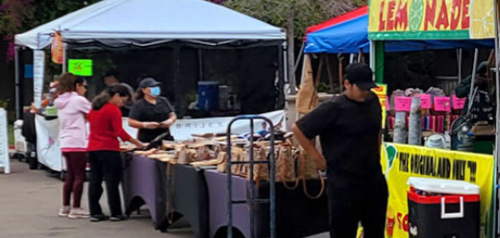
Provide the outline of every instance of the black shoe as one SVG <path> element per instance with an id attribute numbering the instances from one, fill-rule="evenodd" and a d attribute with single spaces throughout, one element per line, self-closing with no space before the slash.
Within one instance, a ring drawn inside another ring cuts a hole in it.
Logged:
<path id="1" fill-rule="evenodd" d="M 109 219 L 113 222 L 115 222 L 124 221 L 128 219 L 126 216 L 122 215 L 117 215 L 119 216 L 113 216 Z"/>
<path id="2" fill-rule="evenodd" d="M 94 215 L 90 217 L 90 221 L 93 222 L 97 222 L 104 221 L 109 219 L 109 217 L 103 214 L 98 214 L 100 215 Z"/>

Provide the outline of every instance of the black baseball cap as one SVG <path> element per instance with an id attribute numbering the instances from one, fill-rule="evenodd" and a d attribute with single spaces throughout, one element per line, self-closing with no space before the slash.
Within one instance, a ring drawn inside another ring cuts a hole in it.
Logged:
<path id="1" fill-rule="evenodd" d="M 142 80 L 139 85 L 140 88 L 144 88 L 153 87 L 161 85 L 162 84 L 158 82 L 152 78 L 146 78 Z"/>
<path id="2" fill-rule="evenodd" d="M 361 63 L 352 63 L 346 67 L 346 74 L 344 79 L 349 81 L 352 85 L 353 84 L 357 85 L 360 89 L 365 90 L 369 90 L 378 86 L 373 82 L 373 73 L 371 69 L 367 64 Z"/>

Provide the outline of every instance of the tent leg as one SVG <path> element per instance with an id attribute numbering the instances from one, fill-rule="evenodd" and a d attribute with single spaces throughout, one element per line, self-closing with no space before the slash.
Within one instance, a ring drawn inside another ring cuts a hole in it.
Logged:
<path id="1" fill-rule="evenodd" d="M 372 68 L 374 80 L 378 83 L 383 83 L 384 71 L 384 57 L 385 51 L 384 42 L 376 41 L 370 41 L 370 67 Z"/>
<path id="2" fill-rule="evenodd" d="M 19 53 L 20 47 L 16 46 L 15 49 L 15 103 L 16 119 L 21 119 L 21 115 L 22 115 L 21 111 L 20 94 L 20 64 Z"/>
<path id="3" fill-rule="evenodd" d="M 299 54 L 297 58 L 296 62 L 294 66 L 294 74 L 297 71 L 298 65 L 300 61 L 301 57 L 302 57 L 304 52 L 303 53 L 305 46 L 305 42 L 303 42 L 301 48 L 299 52 Z"/>
<path id="4" fill-rule="evenodd" d="M 62 72 L 65 73 L 67 72 L 67 45 L 65 42 L 63 45 L 63 59 Z"/>
<path id="5" fill-rule="evenodd" d="M 479 50 L 476 48 L 475 47 L 474 55 L 473 68 L 471 82 L 469 97 L 469 101 L 468 110 L 470 111 L 472 105 L 474 100 L 473 100 L 475 81 L 477 72 L 477 67 Z"/>
<path id="6" fill-rule="evenodd" d="M 379 83 L 383 83 L 384 79 L 384 72 L 385 64 L 384 60 L 385 56 L 385 47 L 384 42 L 375 42 L 376 52 L 375 58 L 376 56 L 375 68 L 376 82 Z"/>
<path id="7" fill-rule="evenodd" d="M 500 64 L 500 40 L 499 35 L 500 31 L 499 29 L 500 25 L 499 20 L 499 0 L 494 1 L 495 31 L 495 69 L 496 101 L 497 108 L 496 113 L 495 149 L 494 160 L 496 165 L 494 171 L 494 177 L 495 175 L 494 183 L 493 196 L 494 200 L 493 205 L 493 229 L 491 237 L 497 237 L 497 234 L 500 233 L 499 229 L 500 227 L 497 222 L 499 221 L 498 216 L 499 212 L 497 207 L 498 195 L 498 190 L 497 186 L 499 182 L 498 177 L 500 152 L 499 146 L 500 140 L 500 110 L 497 105 L 500 105 L 500 74 L 499 70 Z"/>
<path id="8" fill-rule="evenodd" d="M 283 109 L 285 106 L 285 96 L 286 92 L 284 90 L 285 81 L 284 72 L 286 72 L 284 68 L 285 63 L 283 54 L 284 56 L 285 51 L 283 47 L 284 46 L 280 44 L 278 47 L 278 75 L 279 79 L 278 86 L 278 92 L 279 94 L 277 104 L 277 109 Z"/>
<path id="9" fill-rule="evenodd" d="M 183 116 L 185 108 L 183 106 L 182 98 L 182 93 L 180 79 L 180 45 L 176 44 L 174 47 L 173 59 L 174 61 L 174 75 L 173 79 L 174 89 L 175 107 L 177 111 L 178 111 L 180 116 Z"/>
<path id="10" fill-rule="evenodd" d="M 329 58 L 327 54 L 325 53 L 323 54 L 326 59 L 326 66 L 328 74 L 329 82 L 332 93 L 335 93 L 334 80 L 333 74 L 332 74 L 331 70 L 331 66 Z M 339 90 L 341 87 L 341 85 L 339 85 Z"/>
<path id="11" fill-rule="evenodd" d="M 463 56 L 462 58 L 463 53 L 463 49 L 461 48 L 459 49 L 457 49 L 457 58 L 458 74 L 458 82 L 460 85 L 462 78 L 462 66 Z"/>
<path id="12" fill-rule="evenodd" d="M 203 53 L 201 49 L 198 49 L 198 55 L 199 71 L 199 76 L 198 80 L 203 80 L 204 75 L 203 74 Z"/>
<path id="13" fill-rule="evenodd" d="M 285 79 L 289 79 L 288 76 L 288 68 L 287 64 L 288 60 L 287 48 L 287 44 L 285 40 L 282 45 L 283 51 L 283 61 L 285 62 L 284 67 L 284 75 Z M 287 84 L 288 82 L 290 86 L 290 94 L 294 95 L 295 89 L 295 85 L 292 85 L 292 81 L 291 83 L 290 80 L 287 80 Z"/>

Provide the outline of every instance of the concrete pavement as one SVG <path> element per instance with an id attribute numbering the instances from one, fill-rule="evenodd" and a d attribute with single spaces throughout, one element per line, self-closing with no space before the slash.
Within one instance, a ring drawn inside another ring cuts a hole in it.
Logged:
<path id="1" fill-rule="evenodd" d="M 161 233 L 153 228 L 147 211 L 142 212 L 142 215 L 133 214 L 129 220 L 122 222 L 109 222 L 91 223 L 87 220 L 74 220 L 58 217 L 57 212 L 61 205 L 62 184 L 60 180 L 47 176 L 45 171 L 40 170 L 30 171 L 27 164 L 11 160 L 11 174 L 5 175 L 0 168 L 0 238 L 45 238 L 64 237 L 79 238 L 102 237 L 112 238 L 133 237 L 189 238 L 193 236 L 189 228 L 177 229 L 172 230 L 167 233 Z M 105 197 L 100 201 L 104 212 L 109 214 Z M 82 206 L 87 209 L 87 188 L 85 188 Z"/>
<path id="2" fill-rule="evenodd" d="M 28 170 L 28 164 L 11 159 L 11 174 L 5 175 L 0 168 L 0 238 L 85 238 L 96 237 L 117 238 L 134 237 L 189 238 L 193 237 L 192 233 L 189 228 L 172 229 L 167 233 L 162 233 L 154 229 L 147 210 L 143 210 L 139 216 L 135 212 L 128 221 L 121 222 L 112 222 L 108 221 L 96 223 L 91 223 L 86 219 L 74 220 L 58 217 L 57 213 L 62 201 L 62 182 L 58 179 L 48 176 L 44 170 Z M 85 183 L 85 188 L 81 206 L 88 209 L 87 198 L 87 189 L 88 183 Z M 104 212 L 108 214 L 107 201 L 104 193 L 101 203 Z M 327 233 L 310 238 L 327 238 Z"/>

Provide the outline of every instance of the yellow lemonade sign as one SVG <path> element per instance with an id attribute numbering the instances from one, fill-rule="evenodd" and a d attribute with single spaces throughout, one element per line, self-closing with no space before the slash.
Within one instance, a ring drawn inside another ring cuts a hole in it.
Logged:
<path id="1" fill-rule="evenodd" d="M 477 39 L 494 38 L 494 0 L 371 0 L 369 11 L 369 37 L 373 40 L 410 40 L 414 39 L 418 40 L 437 39 Z"/>

